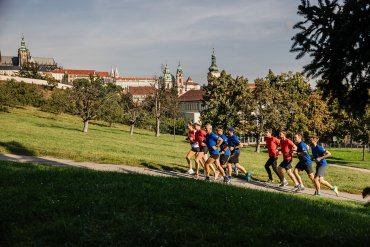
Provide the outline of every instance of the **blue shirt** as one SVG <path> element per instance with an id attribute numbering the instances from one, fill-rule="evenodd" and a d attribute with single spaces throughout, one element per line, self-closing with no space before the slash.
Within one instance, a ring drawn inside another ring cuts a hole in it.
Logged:
<path id="1" fill-rule="evenodd" d="M 212 133 L 206 135 L 206 143 L 209 151 L 211 155 L 215 154 L 219 155 L 219 151 L 217 147 L 215 151 L 212 147 L 217 145 L 217 143 L 219 138 L 214 132 L 210 132 Z"/>
<path id="2" fill-rule="evenodd" d="M 312 160 L 310 154 L 309 156 L 308 146 L 302 141 L 298 144 L 297 145 L 297 152 L 304 152 L 307 154 L 303 156 L 298 156 L 299 161 L 306 165 L 310 165 L 312 164 Z"/>
<path id="3" fill-rule="evenodd" d="M 312 146 L 312 155 L 314 159 L 321 157 L 323 157 L 327 151 L 326 150 L 326 149 L 319 145 L 316 145 L 316 147 Z M 326 159 L 323 159 L 319 162 L 315 162 L 319 165 L 323 165 L 323 166 L 327 165 L 327 163 Z"/>
<path id="4" fill-rule="evenodd" d="M 235 147 L 234 148 L 240 144 L 240 142 L 238 138 L 234 135 L 230 136 L 228 136 L 227 139 L 228 144 L 229 148 L 231 147 Z M 240 152 L 239 148 L 232 150 L 231 153 L 240 153 Z"/>
<path id="5" fill-rule="evenodd" d="M 223 151 L 224 151 L 224 155 L 229 156 L 230 156 L 231 152 L 230 154 L 230 150 L 228 147 L 225 151 L 225 149 L 228 145 L 228 139 L 223 133 L 220 137 L 222 138 L 223 142 L 220 146 L 220 152 Z"/>

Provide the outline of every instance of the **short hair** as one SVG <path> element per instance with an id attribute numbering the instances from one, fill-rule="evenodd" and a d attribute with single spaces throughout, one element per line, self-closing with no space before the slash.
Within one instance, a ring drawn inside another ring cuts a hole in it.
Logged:
<path id="1" fill-rule="evenodd" d="M 218 126 L 217 128 L 218 130 L 222 130 L 224 129 L 220 126 Z"/>
<path id="2" fill-rule="evenodd" d="M 209 123 L 207 123 L 206 126 L 207 128 L 207 126 L 211 128 L 212 128 L 212 125 Z"/>
<path id="3" fill-rule="evenodd" d="M 268 128 L 270 129 L 266 129 L 266 132 L 271 133 L 272 135 L 272 132 L 273 134 L 272 129 Z"/>
<path id="4" fill-rule="evenodd" d="M 279 132 L 283 134 L 286 135 L 286 131 L 285 130 L 282 130 Z"/>
<path id="5" fill-rule="evenodd" d="M 319 140 L 319 137 L 315 134 L 314 134 L 309 137 L 317 140 Z"/>
<path id="6" fill-rule="evenodd" d="M 295 135 L 300 136 L 298 137 L 302 138 L 302 135 L 299 133 L 295 133 Z"/>

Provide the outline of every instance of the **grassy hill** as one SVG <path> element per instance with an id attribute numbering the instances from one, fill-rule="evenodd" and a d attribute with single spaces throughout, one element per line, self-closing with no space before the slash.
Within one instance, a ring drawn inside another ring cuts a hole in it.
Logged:
<path id="1" fill-rule="evenodd" d="M 0 161 L 0 246 L 69 246 L 73 245 L 86 246 L 235 246 L 323 246 L 327 245 L 338 246 L 365 246 L 370 240 L 370 218 L 369 209 L 359 204 L 312 197 L 297 197 L 292 195 L 263 192 L 186 179 L 155 177 L 141 175 L 101 172 L 72 168 L 60 168 Z"/>
<path id="2" fill-rule="evenodd" d="M 135 166 L 143 166 L 158 169 L 167 169 L 179 171 L 187 170 L 185 156 L 189 149 L 189 145 L 182 136 L 176 136 L 175 142 L 172 135 L 163 134 L 160 138 L 154 137 L 154 133 L 144 130 L 136 130 L 133 136 L 129 136 L 129 127 L 118 124 L 111 128 L 98 121 L 92 123 L 87 134 L 82 133 L 82 122 L 79 117 L 62 114 L 58 116 L 40 111 L 34 108 L 14 108 L 7 112 L 0 112 L 0 152 L 40 156 L 50 156 L 71 159 L 77 161 L 90 161 L 102 163 L 125 164 Z M 327 171 L 327 180 L 338 186 L 340 190 L 352 193 L 360 193 L 364 187 L 369 186 L 370 174 L 331 167 Z M 264 165 L 267 159 L 267 155 L 265 151 L 259 154 L 248 148 L 244 148 L 241 155 L 241 164 L 254 173 L 255 179 L 268 180 L 264 169 Z M 306 186 L 313 187 L 303 172 L 302 175 Z M 348 158 L 336 157 L 343 162 Z M 336 150 L 331 150 L 335 159 Z"/>

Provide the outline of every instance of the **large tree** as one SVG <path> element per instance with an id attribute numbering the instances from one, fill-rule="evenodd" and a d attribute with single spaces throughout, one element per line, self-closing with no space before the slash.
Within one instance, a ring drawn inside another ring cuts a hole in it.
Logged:
<path id="1" fill-rule="evenodd" d="M 103 79 L 99 77 L 92 77 L 92 76 L 88 79 L 77 79 L 73 81 L 72 96 L 74 100 L 75 109 L 76 113 L 82 118 L 84 126 L 83 128 L 83 132 L 87 133 L 89 121 L 96 119 L 99 115 L 99 111 L 103 103 L 106 98 L 107 93 L 104 87 L 103 83 Z"/>
<path id="2" fill-rule="evenodd" d="M 332 99 L 337 99 L 341 107 L 356 115 L 360 115 L 365 112 L 369 104 L 370 80 L 370 2 L 367 0 L 318 0 L 318 4 L 312 6 L 309 0 L 302 0 L 298 8 L 298 14 L 304 17 L 303 21 L 297 23 L 294 28 L 300 31 L 291 39 L 294 41 L 291 51 L 298 52 L 297 60 L 305 55 L 312 57 L 312 61 L 304 67 L 304 71 L 310 76 L 319 77 L 323 79 L 318 85 L 323 91 L 325 96 L 329 96 Z"/>

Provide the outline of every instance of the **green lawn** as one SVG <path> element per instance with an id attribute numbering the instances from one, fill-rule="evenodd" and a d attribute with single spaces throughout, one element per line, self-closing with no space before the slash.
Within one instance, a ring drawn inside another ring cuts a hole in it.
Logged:
<path id="1" fill-rule="evenodd" d="M 71 159 L 77 161 L 90 161 L 102 163 L 125 164 L 135 166 L 143 166 L 158 169 L 170 169 L 178 171 L 183 171 L 187 170 L 185 158 L 189 146 L 182 136 L 177 136 L 175 142 L 172 135 L 163 134 L 160 138 L 154 137 L 154 133 L 144 130 L 137 130 L 133 136 L 129 135 L 128 126 L 120 125 L 110 128 L 100 122 L 91 123 L 88 134 L 82 133 L 82 122 L 80 118 L 68 115 L 62 115 L 58 116 L 40 111 L 34 108 L 14 108 L 8 113 L 0 112 L 0 152 L 41 156 L 50 156 Z M 329 167 L 326 178 L 331 183 L 338 186 L 340 190 L 352 193 L 360 193 L 364 187 L 369 186 L 370 173 L 365 173 L 337 168 Z M 264 167 L 267 157 L 266 152 L 256 153 L 250 147 L 242 150 L 241 159 L 241 164 L 254 173 L 255 179 L 268 180 Z M 302 173 L 306 187 L 312 187 L 311 182 L 307 181 L 306 175 Z"/>
<path id="2" fill-rule="evenodd" d="M 369 149 L 365 149 L 365 161 L 362 160 L 362 156 L 363 154 L 362 149 L 354 148 L 331 148 L 333 149 L 328 148 L 328 149 L 332 154 L 332 156 L 328 158 L 329 163 L 347 166 L 349 166 L 361 168 L 370 169 L 370 154 Z"/>
<path id="3" fill-rule="evenodd" d="M 72 168 L 60 168 L 0 161 L 0 246 L 191 246 L 359 246 L 365 246 L 370 240 L 370 209 L 356 203 L 310 197 L 299 197 L 291 195 L 258 191 L 187 179 L 155 177 L 140 175 L 103 172 Z"/>

